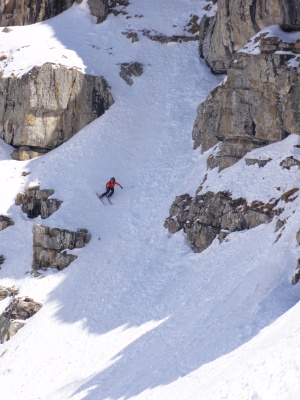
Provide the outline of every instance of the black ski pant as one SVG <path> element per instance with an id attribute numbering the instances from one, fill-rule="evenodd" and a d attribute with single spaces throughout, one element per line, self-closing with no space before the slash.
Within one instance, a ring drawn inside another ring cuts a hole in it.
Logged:
<path id="1" fill-rule="evenodd" d="M 110 187 L 107 187 L 106 193 L 105 191 L 101 196 L 101 197 L 105 196 L 110 197 L 112 196 L 114 192 L 114 188 Z"/>

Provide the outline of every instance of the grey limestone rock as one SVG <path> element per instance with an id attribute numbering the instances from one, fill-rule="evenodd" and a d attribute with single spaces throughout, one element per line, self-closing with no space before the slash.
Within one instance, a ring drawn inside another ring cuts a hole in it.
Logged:
<path id="1" fill-rule="evenodd" d="M 120 76 L 122 77 L 127 84 L 131 86 L 134 82 L 132 78 L 132 76 L 138 77 L 142 75 L 143 73 L 143 64 L 142 64 L 138 62 L 133 62 L 129 63 L 122 63 L 121 66 Z"/>
<path id="2" fill-rule="evenodd" d="M 225 73 L 233 56 L 233 55 L 247 43 L 249 39 L 265 27 L 272 25 L 281 25 L 286 31 L 300 30 L 300 5 L 299 0 L 218 0 L 217 5 L 217 13 L 213 16 L 205 16 L 200 24 L 200 44 L 199 49 L 201 57 L 205 58 L 214 73 Z"/>
<path id="3" fill-rule="evenodd" d="M 0 231 L 3 230 L 12 225 L 14 225 L 14 224 L 13 220 L 9 217 L 2 215 L 0 215 Z"/>
<path id="4" fill-rule="evenodd" d="M 15 202 L 16 205 L 21 205 L 23 213 L 26 213 L 29 218 L 35 218 L 39 216 L 43 219 L 46 219 L 59 209 L 62 203 L 62 201 L 55 199 L 48 199 L 48 197 L 54 194 L 54 190 L 50 189 L 45 189 L 41 190 L 39 186 L 34 187 L 29 187 L 25 189 L 25 193 L 18 193 Z"/>
<path id="5" fill-rule="evenodd" d="M 280 166 L 285 169 L 289 169 L 288 170 L 292 167 L 296 167 L 295 166 L 299 169 L 300 169 L 300 161 L 296 159 L 292 156 L 290 157 L 288 157 L 280 163 Z"/>
<path id="6" fill-rule="evenodd" d="M 114 102 L 107 83 L 103 77 L 92 76 L 83 74 L 75 68 L 68 68 L 64 66 L 57 66 L 47 63 L 40 67 L 35 67 L 19 79 L 15 77 L 0 78 L 0 137 L 7 143 L 23 151 L 27 145 L 27 152 L 37 150 L 37 154 L 53 149 L 66 141 L 85 126 L 103 114 Z M 32 158 L 32 154 L 27 157 Z"/>
<path id="7" fill-rule="evenodd" d="M 81 3 L 82 0 L 0 0 L 0 26 L 27 25 L 43 21 L 53 17 L 59 14 L 72 6 L 74 2 Z"/>
<path id="8" fill-rule="evenodd" d="M 99 23 L 103 22 L 106 18 L 108 14 L 108 0 L 88 0 L 88 4 L 90 9 L 91 14 L 97 17 L 97 23 Z"/>
<path id="9" fill-rule="evenodd" d="M 300 83 L 299 74 L 300 70 L 298 56 L 300 49 L 300 40 L 287 43 L 275 37 L 266 37 L 263 33 L 257 40 L 257 45 L 260 51 L 256 54 L 249 54 L 246 50 L 235 55 L 235 59 L 230 65 L 227 78 L 223 83 L 215 88 L 204 102 L 200 104 L 193 129 L 194 149 L 200 146 L 203 152 L 221 141 L 220 151 L 217 161 L 221 170 L 233 164 L 253 149 L 284 139 L 289 133 L 300 134 L 300 108 L 299 97 Z"/>
<path id="10" fill-rule="evenodd" d="M 261 168 L 265 166 L 268 162 L 272 161 L 271 157 L 265 160 L 263 159 L 255 159 L 245 158 L 246 165 L 250 166 L 253 165 L 257 165 Z"/>
<path id="11" fill-rule="evenodd" d="M 165 226 L 171 234 L 183 229 L 187 236 L 187 240 L 195 252 L 201 252 L 207 248 L 217 236 L 221 242 L 232 232 L 250 229 L 264 223 L 269 223 L 275 215 L 279 215 L 283 210 L 275 208 L 280 200 L 278 199 L 267 204 L 257 201 L 248 204 L 244 198 L 234 199 L 229 192 L 220 192 L 216 193 L 210 192 L 203 194 L 198 194 L 192 199 L 189 195 L 177 196 L 170 209 L 170 215 L 165 221 Z M 292 193 L 285 193 L 280 199 L 286 201 L 291 200 Z"/>
<path id="12" fill-rule="evenodd" d="M 83 248 L 90 241 L 91 236 L 86 229 L 80 229 L 76 232 L 69 231 L 65 229 L 53 228 L 52 229 L 48 227 L 40 225 L 33 225 L 33 270 L 41 269 L 54 268 L 61 270 L 69 266 L 71 262 L 75 260 L 77 256 L 72 254 L 68 254 L 65 249 Z"/>
<path id="13" fill-rule="evenodd" d="M 19 292 L 19 290 L 15 287 L 8 287 L 0 286 L 0 301 L 8 297 L 16 296 Z"/>
<path id="14" fill-rule="evenodd" d="M 24 321 L 30 318 L 40 310 L 42 306 L 42 304 L 36 302 L 31 298 L 26 296 L 21 298 L 15 298 L 0 316 L 0 343 L 3 343 L 11 339 L 11 337 L 17 333 L 17 331 L 25 325 Z"/>

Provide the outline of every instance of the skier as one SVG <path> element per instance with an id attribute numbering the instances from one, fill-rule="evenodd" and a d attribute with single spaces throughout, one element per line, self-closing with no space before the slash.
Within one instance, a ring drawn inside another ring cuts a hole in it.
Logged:
<path id="1" fill-rule="evenodd" d="M 106 192 L 105 192 L 101 195 L 100 196 L 101 199 L 103 196 L 107 196 L 109 198 L 113 195 L 114 191 L 114 186 L 116 185 L 120 186 L 121 190 L 122 189 L 124 188 L 116 181 L 114 177 L 112 177 L 106 184 Z"/>

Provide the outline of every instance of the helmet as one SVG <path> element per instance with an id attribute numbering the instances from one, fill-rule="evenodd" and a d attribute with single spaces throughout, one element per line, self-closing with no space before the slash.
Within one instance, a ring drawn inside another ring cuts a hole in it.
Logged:
<path id="1" fill-rule="evenodd" d="M 111 180 L 115 181 L 115 177 L 113 177 L 109 180 Z"/>

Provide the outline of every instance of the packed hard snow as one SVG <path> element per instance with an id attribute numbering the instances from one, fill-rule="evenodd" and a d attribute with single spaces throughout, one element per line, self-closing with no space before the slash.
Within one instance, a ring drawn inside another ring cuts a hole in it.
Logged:
<path id="1" fill-rule="evenodd" d="M 299 199 L 287 204 L 281 218 L 287 221 L 279 241 L 274 230 L 276 220 L 251 230 L 232 234 L 221 245 L 217 240 L 201 254 L 193 253 L 181 232 L 170 237 L 162 225 L 175 195 L 187 193 L 193 196 L 206 172 L 206 159 L 212 150 L 203 155 L 192 149 L 191 133 L 197 106 L 223 78 L 212 75 L 204 61 L 199 59 L 196 41 L 162 44 L 149 39 L 140 32 L 145 29 L 171 36 L 183 34 L 192 14 L 202 16 L 205 0 L 132 0 L 126 8 L 127 14 L 110 15 L 103 24 L 96 24 L 85 1 L 49 21 L 25 27 L 14 27 L 11 33 L 0 32 L 0 52 L 8 56 L 0 63 L 4 78 L 13 75 L 20 77 L 34 66 L 49 62 L 75 67 L 89 74 L 106 77 L 116 102 L 104 115 L 86 127 L 65 144 L 41 157 L 27 162 L 11 161 L 11 147 L 0 142 L 0 214 L 10 216 L 16 224 L 1 232 L 1 253 L 6 257 L 0 273 L 0 285 L 19 287 L 21 296 L 30 296 L 44 305 L 10 341 L 0 345 L 0 394 L 11 400 L 71 400 L 137 399 L 141 400 L 298 399 L 300 391 L 300 352 L 299 289 L 290 285 L 299 254 L 296 236 L 299 226 Z M 253 158 L 273 159 L 264 168 L 246 165 L 244 160 L 219 173 L 215 170 L 209 172 L 203 191 L 229 190 L 236 197 L 267 201 L 299 185 L 299 169 L 283 170 L 279 163 L 289 156 L 300 157 L 299 136 L 292 135 L 284 141 L 253 152 Z M 43 272 L 43 280 L 30 275 L 32 256 L 32 226 L 38 224 L 73 230 L 86 227 L 93 236 L 86 248 L 72 251 L 79 257 L 64 271 Z M 56 190 L 54 197 L 63 201 L 61 208 L 48 219 L 28 219 L 14 202 L 17 193 L 35 184 Z M 130 87 L 119 77 L 120 63 L 138 61 L 144 65 L 144 72 Z M 117 187 L 112 198 L 113 206 L 101 204 L 95 193 L 104 191 L 106 181 L 113 175 L 124 188 Z M 140 41 L 133 43 L 124 35 L 130 30 L 137 32 Z M 8 304 L 6 300 L 0 303 L 1 313 Z M 31 173 L 22 177 L 23 171 Z"/>

